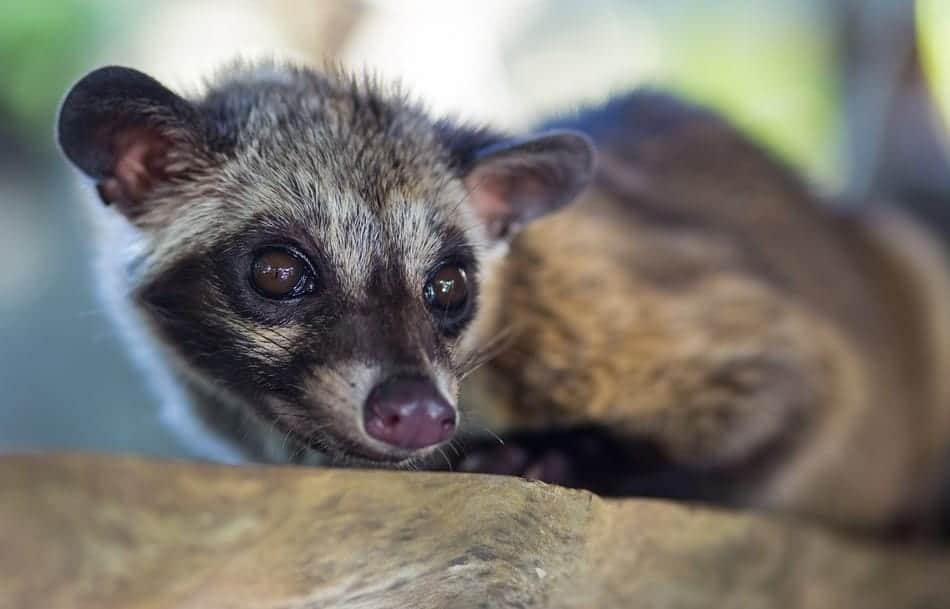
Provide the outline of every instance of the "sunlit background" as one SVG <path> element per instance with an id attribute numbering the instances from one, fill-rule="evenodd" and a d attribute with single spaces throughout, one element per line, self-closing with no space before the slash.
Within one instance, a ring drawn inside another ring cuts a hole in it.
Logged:
<path id="1" fill-rule="evenodd" d="M 400 80 L 435 112 L 491 122 L 511 129 L 526 128 L 543 116 L 566 112 L 635 86 L 664 87 L 715 107 L 804 173 L 823 191 L 845 194 L 842 204 L 873 194 L 896 198 L 949 228 L 950 214 L 944 203 L 950 190 L 943 120 L 950 108 L 950 2 L 897 0 L 716 0 L 585 0 L 379 1 L 345 2 L 182 0 L 150 3 L 118 1 L 26 0 L 0 3 L 0 450 L 75 448 L 171 455 L 189 453 L 158 421 L 157 402 L 130 361 L 96 298 L 88 232 L 77 193 L 78 179 L 57 154 L 53 140 L 54 110 L 70 84 L 86 71 L 103 64 L 124 64 L 147 71 L 180 92 L 196 91 L 217 66 L 237 56 L 287 56 L 317 65 L 333 61 Z"/>

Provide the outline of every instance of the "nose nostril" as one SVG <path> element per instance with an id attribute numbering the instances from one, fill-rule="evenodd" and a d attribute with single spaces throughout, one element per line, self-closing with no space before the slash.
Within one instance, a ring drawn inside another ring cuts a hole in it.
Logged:
<path id="1" fill-rule="evenodd" d="M 396 378 L 376 387 L 367 399 L 364 409 L 364 429 L 368 436 L 389 445 L 405 449 L 415 450 L 438 444 L 447 440 L 454 434 L 456 423 L 456 413 L 454 407 L 446 401 L 432 383 L 422 379 L 408 378 Z"/>

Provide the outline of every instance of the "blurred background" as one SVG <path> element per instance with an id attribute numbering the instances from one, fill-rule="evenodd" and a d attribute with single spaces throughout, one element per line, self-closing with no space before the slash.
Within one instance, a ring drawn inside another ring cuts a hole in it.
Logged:
<path id="1" fill-rule="evenodd" d="M 950 115 L 950 3 L 945 0 L 664 0 L 483 0 L 477 3 L 431 0 L 315 1 L 168 0 L 157 4 L 118 1 L 26 0 L 0 2 L 0 451 L 62 448 L 172 456 L 190 453 L 158 420 L 159 402 L 127 354 L 97 297 L 91 265 L 92 251 L 77 178 L 54 148 L 53 125 L 57 104 L 71 84 L 85 72 L 102 64 L 122 64 L 145 70 L 180 92 L 196 91 L 217 65 L 235 57 L 292 57 L 318 66 L 329 61 L 399 79 L 434 111 L 518 129 L 547 114 L 565 112 L 638 85 L 660 86 L 713 106 L 809 177 L 816 187 L 839 196 L 842 206 L 876 197 L 894 198 L 942 227 L 950 227 L 950 173 L 947 162 L 945 118 Z"/>

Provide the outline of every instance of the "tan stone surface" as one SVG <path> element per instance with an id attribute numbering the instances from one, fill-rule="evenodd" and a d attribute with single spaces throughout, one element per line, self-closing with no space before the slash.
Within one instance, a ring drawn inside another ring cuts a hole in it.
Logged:
<path id="1" fill-rule="evenodd" d="M 0 608 L 5 609 L 199 609 L 406 608 L 433 609 L 679 607 L 950 608 L 950 556 L 870 544 L 786 521 L 643 500 L 606 501 L 588 494 L 515 479 L 464 475 L 226 466 L 160 462 L 131 458 L 62 455 L 0 458 Z"/>

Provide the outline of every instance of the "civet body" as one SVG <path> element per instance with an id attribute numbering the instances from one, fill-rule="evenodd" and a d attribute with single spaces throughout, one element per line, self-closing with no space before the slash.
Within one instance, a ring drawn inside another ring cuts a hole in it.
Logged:
<path id="1" fill-rule="evenodd" d="M 613 464 L 637 461 L 633 447 L 648 444 L 668 469 L 687 471 L 700 487 L 718 480 L 717 497 L 858 526 L 883 527 L 924 517 L 932 504 L 947 446 L 950 348 L 950 287 L 943 253 L 928 235 L 895 212 L 877 208 L 846 217 L 831 210 L 800 179 L 717 117 L 664 95 L 638 91 L 519 136 L 432 117 L 404 95 L 368 79 L 276 65 L 232 67 L 197 97 L 183 98 L 139 71 L 112 67 L 90 73 L 72 89 L 61 110 L 58 137 L 67 157 L 97 185 L 103 258 L 99 274 L 123 325 L 171 403 L 187 405 L 172 422 L 201 440 L 212 456 L 277 462 L 318 460 L 398 467 L 453 459 L 463 435 L 494 431 L 598 430 L 584 441 L 611 443 Z M 489 451 L 476 464 L 556 479 L 566 471 L 579 486 L 606 465 L 573 462 L 492 464 Z"/>

